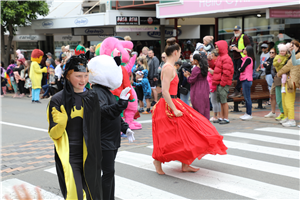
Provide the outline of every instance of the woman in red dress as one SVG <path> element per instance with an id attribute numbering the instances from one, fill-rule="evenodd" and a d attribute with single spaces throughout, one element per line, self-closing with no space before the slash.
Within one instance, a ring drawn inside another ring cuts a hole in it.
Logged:
<path id="1" fill-rule="evenodd" d="M 152 119 L 153 137 L 153 152 L 154 164 L 158 174 L 164 174 L 160 163 L 178 160 L 182 163 L 182 172 L 195 172 L 200 169 L 191 167 L 190 165 L 196 158 L 201 159 L 205 154 L 222 155 L 226 154 L 227 147 L 222 142 L 223 137 L 219 134 L 214 126 L 203 116 L 195 110 L 177 98 L 177 92 L 179 80 L 174 66 L 175 62 L 179 59 L 181 52 L 180 46 L 176 42 L 175 38 L 169 38 L 165 50 L 167 57 L 167 61 L 163 68 L 161 73 L 162 87 L 162 94 L 164 98 L 161 98 L 158 103 L 154 106 Z"/>

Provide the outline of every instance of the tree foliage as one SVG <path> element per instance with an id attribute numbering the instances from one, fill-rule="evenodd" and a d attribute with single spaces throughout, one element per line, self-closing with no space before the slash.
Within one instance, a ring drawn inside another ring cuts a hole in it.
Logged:
<path id="1" fill-rule="evenodd" d="M 38 18 L 38 16 L 44 16 L 48 15 L 49 10 L 48 5 L 45 1 L 4 1 L 0 0 L 1 10 L 1 47 L 2 51 L 1 52 L 1 56 L 4 62 L 8 64 L 9 55 L 9 51 L 12 42 L 13 36 L 16 32 L 18 27 L 23 26 L 30 25 L 31 21 Z M 8 31 L 9 33 L 8 42 L 7 47 L 8 45 L 8 50 L 4 51 L 5 47 L 4 42 L 4 33 Z"/>

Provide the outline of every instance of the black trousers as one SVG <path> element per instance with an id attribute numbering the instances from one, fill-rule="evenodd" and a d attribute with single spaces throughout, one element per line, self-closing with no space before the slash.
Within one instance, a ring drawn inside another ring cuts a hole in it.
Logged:
<path id="1" fill-rule="evenodd" d="M 26 91 L 24 85 L 25 85 L 25 81 L 23 81 L 19 80 L 18 85 L 19 90 L 20 94 L 23 94 L 24 93 L 25 95 Z"/>
<path id="2" fill-rule="evenodd" d="M 241 67 L 242 63 L 242 60 L 240 59 L 235 59 L 233 60 L 234 68 L 234 74 L 233 79 L 236 80 L 237 80 L 237 84 L 235 88 L 236 90 L 236 91 L 240 92 L 242 87 L 242 84 L 240 80 L 239 81 L 240 73 L 238 69 Z"/>
<path id="3" fill-rule="evenodd" d="M 83 163 L 71 163 L 71 165 L 75 181 L 77 193 L 78 200 L 83 200 L 83 188 L 84 190 L 83 185 L 84 185 L 83 182 L 84 178 L 83 177 Z M 89 196 L 87 192 L 86 192 L 87 194 L 85 195 Z"/>
<path id="4" fill-rule="evenodd" d="M 137 86 L 135 87 L 138 99 L 138 100 L 143 101 L 144 96 L 142 86 Z"/>
<path id="5" fill-rule="evenodd" d="M 115 161 L 116 155 L 118 150 L 103 150 L 102 153 L 103 158 L 102 159 L 101 165 L 103 174 L 102 177 L 102 183 L 103 199 L 106 200 L 113 200 L 115 199 L 114 194 L 115 196 L 115 180 L 114 176 L 115 172 Z"/>

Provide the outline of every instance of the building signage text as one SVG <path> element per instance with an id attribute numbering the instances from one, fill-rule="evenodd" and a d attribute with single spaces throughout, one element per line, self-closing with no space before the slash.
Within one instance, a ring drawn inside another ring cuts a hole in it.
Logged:
<path id="1" fill-rule="evenodd" d="M 140 17 L 140 25 L 160 25 L 160 19 L 159 19 L 155 17 Z"/>
<path id="2" fill-rule="evenodd" d="M 43 27 L 48 28 L 52 27 L 53 25 L 53 21 L 44 21 L 42 24 Z"/>
<path id="3" fill-rule="evenodd" d="M 136 16 L 116 16 L 116 24 L 119 25 L 138 25 L 139 21 L 138 23 L 138 17 Z"/>
<path id="4" fill-rule="evenodd" d="M 75 19 L 74 23 L 78 26 L 82 26 L 88 24 L 88 19 L 86 18 L 79 18 Z"/>
<path id="5" fill-rule="evenodd" d="M 116 32 L 142 32 L 155 31 L 159 31 L 159 26 L 116 26 Z"/>
<path id="6" fill-rule="evenodd" d="M 161 32 L 159 31 L 153 31 L 151 32 L 147 32 L 147 35 L 150 37 L 156 38 L 160 38 L 161 36 Z M 167 28 L 166 27 L 165 33 L 165 37 L 167 38 L 174 37 L 173 34 L 173 29 Z M 180 36 L 182 32 L 181 29 L 178 29 L 178 36 Z"/>
<path id="7" fill-rule="evenodd" d="M 114 29 L 112 27 L 96 28 L 91 27 L 89 28 L 74 28 L 73 30 L 73 34 L 71 35 L 90 35 L 107 36 L 113 36 L 114 34 Z"/>

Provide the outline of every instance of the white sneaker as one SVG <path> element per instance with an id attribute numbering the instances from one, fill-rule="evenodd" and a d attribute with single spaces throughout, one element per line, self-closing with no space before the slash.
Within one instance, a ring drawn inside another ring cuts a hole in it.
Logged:
<path id="1" fill-rule="evenodd" d="M 241 118 L 243 121 L 250 120 L 253 118 L 251 115 L 246 114 L 243 118 Z"/>
<path id="2" fill-rule="evenodd" d="M 296 127 L 296 121 L 294 120 L 289 120 L 285 123 L 283 123 L 281 124 L 285 127 Z"/>
<path id="3" fill-rule="evenodd" d="M 281 124 L 285 123 L 289 121 L 287 116 L 286 118 L 282 119 L 279 123 Z"/>
<path id="4" fill-rule="evenodd" d="M 247 115 L 247 113 L 246 113 L 242 116 L 240 116 L 240 120 L 241 119 Z"/>
<path id="5" fill-rule="evenodd" d="M 276 116 L 276 114 L 271 112 L 263 117 L 268 118 L 275 118 Z"/>

